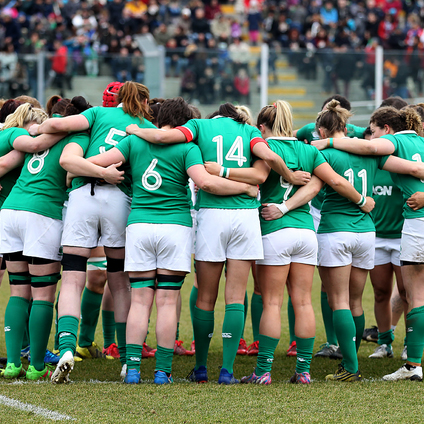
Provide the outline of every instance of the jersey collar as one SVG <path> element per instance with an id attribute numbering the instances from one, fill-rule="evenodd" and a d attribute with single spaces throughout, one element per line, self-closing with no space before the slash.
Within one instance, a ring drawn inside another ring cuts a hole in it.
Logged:
<path id="1" fill-rule="evenodd" d="M 123 107 L 123 103 L 121 103 L 116 107 L 121 108 Z"/>
<path id="2" fill-rule="evenodd" d="M 266 141 L 271 140 L 297 140 L 295 141 L 299 140 L 295 137 L 280 137 L 273 136 L 269 137 L 265 139 Z"/>
<path id="3" fill-rule="evenodd" d="M 414 134 L 418 135 L 417 134 L 415 131 L 411 130 L 403 130 L 405 131 L 401 131 L 394 133 L 394 135 L 403 134 Z"/>

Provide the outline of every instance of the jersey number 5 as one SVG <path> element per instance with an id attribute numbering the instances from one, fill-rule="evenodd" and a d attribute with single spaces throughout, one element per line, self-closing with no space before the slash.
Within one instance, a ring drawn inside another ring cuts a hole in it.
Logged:
<path id="1" fill-rule="evenodd" d="M 114 146 L 118 144 L 121 139 L 127 135 L 125 131 L 123 131 L 113 128 L 111 128 L 105 140 L 105 143 Z M 105 152 L 106 151 L 106 147 L 102 145 L 99 149 L 100 154 Z M 121 137 L 120 140 L 115 140 L 113 136 L 117 135 Z"/>

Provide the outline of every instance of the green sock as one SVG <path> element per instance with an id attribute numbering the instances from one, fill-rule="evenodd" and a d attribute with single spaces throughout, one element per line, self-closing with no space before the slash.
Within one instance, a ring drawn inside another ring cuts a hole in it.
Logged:
<path id="1" fill-rule="evenodd" d="M 27 321 L 27 325 L 25 326 L 25 330 L 23 335 L 22 346 L 22 350 L 30 345 L 29 326 L 29 321 Z M 28 309 L 28 317 L 30 316 L 32 304 L 32 298 L 29 302 Z"/>
<path id="2" fill-rule="evenodd" d="M 265 335 L 259 334 L 258 338 L 259 342 L 259 351 L 255 370 L 255 374 L 259 376 L 271 371 L 274 355 L 275 350 L 279 342 L 279 339 L 269 337 Z"/>
<path id="3" fill-rule="evenodd" d="M 176 339 L 175 337 L 176 342 L 177 341 L 179 340 L 179 322 L 177 322 Z"/>
<path id="4" fill-rule="evenodd" d="M 244 307 L 244 318 L 243 327 L 242 331 L 241 338 L 244 339 L 244 332 L 246 321 L 248 310 L 248 298 L 247 291 L 245 292 Z"/>
<path id="5" fill-rule="evenodd" d="M 198 289 L 193 285 L 190 295 L 189 303 L 190 309 L 190 313 L 193 331 L 193 341 L 194 339 L 194 310 L 196 305 L 198 293 Z"/>
<path id="6" fill-rule="evenodd" d="M 254 341 L 258 341 L 259 337 L 259 328 L 263 307 L 262 296 L 255 293 L 253 293 L 251 299 L 251 317 L 252 325 L 253 339 Z"/>
<path id="7" fill-rule="evenodd" d="M 138 371 L 139 373 L 140 369 L 140 366 L 142 358 L 142 350 L 143 346 L 142 345 L 134 344 L 127 344 L 126 347 L 126 356 L 127 354 L 126 362 L 128 369 L 134 369 Z"/>
<path id="8" fill-rule="evenodd" d="M 59 345 L 60 354 L 61 358 L 66 351 L 71 351 L 73 355 L 75 354 L 77 338 L 79 319 L 73 316 L 63 316 L 59 318 L 58 323 Z"/>
<path id="9" fill-rule="evenodd" d="M 95 293 L 87 288 L 85 288 L 82 295 L 81 308 L 81 318 L 80 327 L 79 342 L 79 346 L 83 347 L 87 347 L 91 346 L 94 340 L 95 332 L 99 316 L 101 306 L 102 298 L 102 294 Z"/>
<path id="10" fill-rule="evenodd" d="M 18 368 L 21 364 L 20 354 L 22 346 L 23 335 L 27 326 L 29 301 L 24 298 L 16 296 L 11 296 L 6 308 L 4 321 L 5 337 L 7 353 L 7 359 L 9 363 L 13 363 Z"/>
<path id="11" fill-rule="evenodd" d="M 289 295 L 287 308 L 288 316 L 289 329 L 290 345 L 294 340 L 295 342 L 295 315 L 293 305 L 291 299 Z"/>
<path id="12" fill-rule="evenodd" d="M 296 371 L 297 373 L 308 372 L 309 374 L 313 350 L 314 345 L 315 337 L 309 338 L 304 338 L 296 337 L 296 346 L 297 354 Z"/>
<path id="13" fill-rule="evenodd" d="M 358 352 L 362 339 L 363 331 L 364 333 L 365 323 L 365 317 L 363 312 L 362 315 L 358 316 L 354 316 L 353 319 L 355 324 L 356 330 L 356 339 L 355 343 L 356 347 L 356 352 Z"/>
<path id="14" fill-rule="evenodd" d="M 407 314 L 406 327 L 407 328 L 406 337 L 407 354 L 408 356 L 407 361 L 415 363 L 421 363 L 423 353 L 424 345 L 424 305 L 413 309 Z"/>
<path id="15" fill-rule="evenodd" d="M 379 345 L 386 344 L 387 346 L 391 346 L 391 345 L 394 340 L 394 334 L 392 330 L 391 329 L 385 332 L 379 333 L 378 334 L 378 343 Z"/>
<path id="16" fill-rule="evenodd" d="M 194 306 L 193 321 L 194 336 L 196 343 L 196 370 L 201 366 L 206 366 L 210 341 L 213 335 L 214 327 L 214 311 L 206 311 Z"/>
<path id="17" fill-rule="evenodd" d="M 52 302 L 37 300 L 34 299 L 29 319 L 29 331 L 31 335 L 31 345 L 30 349 L 31 353 L 31 365 L 33 365 L 37 371 L 41 371 L 45 368 L 44 360 L 51 329 L 53 318 L 53 309 L 54 305 Z"/>
<path id="18" fill-rule="evenodd" d="M 55 350 L 59 350 L 59 342 L 58 323 L 58 319 L 59 321 L 58 314 L 58 304 L 60 292 L 60 290 L 57 295 L 56 301 L 55 304 L 55 309 L 56 313 L 55 318 L 55 329 L 54 344 L 54 348 Z"/>
<path id="19" fill-rule="evenodd" d="M 222 368 L 226 369 L 230 374 L 233 373 L 233 366 L 242 332 L 244 321 L 244 304 L 232 304 L 226 305 L 223 325 L 222 329 L 223 347 L 223 363 Z"/>
<path id="20" fill-rule="evenodd" d="M 156 362 L 155 371 L 162 371 L 168 374 L 171 374 L 172 370 L 172 366 L 173 354 L 174 350 L 172 349 L 165 348 L 159 345 L 158 344 L 157 349 L 157 350 L 155 354 Z"/>
<path id="21" fill-rule="evenodd" d="M 358 363 L 355 340 L 356 332 L 355 322 L 354 321 L 350 309 L 345 309 L 341 310 L 337 310 L 333 311 L 333 323 L 336 334 L 343 357 L 342 364 L 346 370 L 352 373 L 356 373 L 358 370 Z"/>
<path id="22" fill-rule="evenodd" d="M 116 322 L 116 332 L 119 352 L 121 365 L 124 365 L 126 362 L 126 322 L 120 323 Z"/>
<path id="23" fill-rule="evenodd" d="M 106 348 L 110 346 L 111 344 L 115 343 L 115 334 L 116 328 L 114 316 L 114 311 L 112 311 L 102 310 L 102 326 L 104 342 L 104 347 Z"/>
<path id="24" fill-rule="evenodd" d="M 328 296 L 326 292 L 321 291 L 321 308 L 324 325 L 326 334 L 327 342 L 332 345 L 338 345 L 337 337 L 334 329 L 333 320 L 333 312 L 329 305 L 328 300 Z"/>

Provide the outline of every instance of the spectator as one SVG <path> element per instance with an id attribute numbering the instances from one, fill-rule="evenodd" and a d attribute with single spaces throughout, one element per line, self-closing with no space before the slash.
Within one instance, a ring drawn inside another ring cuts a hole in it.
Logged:
<path id="1" fill-rule="evenodd" d="M 215 15 L 215 19 L 211 22 L 211 32 L 217 41 L 222 43 L 223 42 L 228 44 L 230 36 L 231 30 L 231 25 L 229 20 L 224 14 Z"/>
<path id="2" fill-rule="evenodd" d="M 184 63 L 184 59 L 182 58 L 181 51 L 178 50 L 177 46 L 177 42 L 175 38 L 170 38 L 166 45 L 165 68 L 165 72 L 167 77 L 179 77 Z"/>
<path id="3" fill-rule="evenodd" d="M 189 67 L 187 67 L 184 72 L 182 77 L 180 91 L 180 95 L 186 99 L 186 101 L 191 102 L 193 98 L 193 96 L 197 88 L 196 81 L 196 76 L 193 70 Z"/>
<path id="4" fill-rule="evenodd" d="M 37 62 L 35 58 L 26 58 L 24 55 L 24 62 L 26 69 L 28 80 L 30 95 L 37 98 L 37 71 Z M 32 32 L 30 38 L 25 41 L 21 48 L 21 53 L 25 54 L 34 55 L 40 52 L 43 48 L 45 43 L 42 39 L 41 41 L 38 32 Z"/>
<path id="5" fill-rule="evenodd" d="M 259 38 L 259 31 L 262 24 L 262 16 L 259 10 L 257 0 L 252 0 L 250 3 L 248 15 L 247 17 L 249 34 L 249 38 L 251 45 L 257 45 Z"/>
<path id="6" fill-rule="evenodd" d="M 244 42 L 238 37 L 233 39 L 233 43 L 228 47 L 229 57 L 231 61 L 234 74 L 238 74 L 237 73 L 239 69 L 243 68 L 247 70 L 250 57 L 250 49 L 248 44 Z"/>
<path id="7" fill-rule="evenodd" d="M 158 28 L 155 29 L 154 33 L 154 37 L 158 45 L 160 45 L 165 46 L 171 37 L 169 33 L 168 32 L 167 26 L 163 23 L 161 24 L 160 24 Z"/>
<path id="8" fill-rule="evenodd" d="M 213 69 L 210 67 L 206 67 L 201 75 L 198 79 L 198 87 L 202 87 L 199 91 L 199 101 L 203 104 L 211 104 L 215 102 L 215 78 Z"/>
<path id="9" fill-rule="evenodd" d="M 330 0 L 326 0 L 323 6 L 320 10 L 320 14 L 324 25 L 327 25 L 331 27 L 335 27 L 337 25 L 338 19 L 338 14 L 337 10 L 334 6 L 333 2 Z"/>
<path id="10" fill-rule="evenodd" d="M 1 20 L 1 24 L 3 25 L 4 29 L 4 44 L 13 44 L 14 50 L 19 53 L 19 48 L 20 46 L 19 41 L 21 37 L 21 29 L 16 19 L 13 18 L 13 11 L 10 9 L 3 9 L 0 16 Z"/>
<path id="11" fill-rule="evenodd" d="M 243 104 L 250 105 L 250 80 L 247 73 L 245 69 L 241 68 L 238 72 L 234 79 L 234 84 L 237 101 Z"/>
<path id="12" fill-rule="evenodd" d="M 117 81 L 122 82 L 131 81 L 132 77 L 131 73 L 132 71 L 132 64 L 128 49 L 125 46 L 120 48 L 119 56 L 112 59 L 112 67 L 114 76 Z"/>
<path id="13" fill-rule="evenodd" d="M 97 44 L 88 41 L 83 49 L 83 53 L 85 61 L 84 65 L 85 65 L 86 74 L 89 76 L 94 77 L 98 76 L 99 70 L 98 57 L 97 48 Z"/>
<path id="14" fill-rule="evenodd" d="M 384 48 L 390 48 L 390 46 L 389 42 L 390 36 L 395 30 L 397 26 L 397 22 L 396 17 L 393 13 L 386 13 L 383 20 L 380 23 L 378 29 L 378 36 L 381 41 Z"/>
<path id="15" fill-rule="evenodd" d="M 132 67 L 131 72 L 132 78 L 135 82 L 142 83 L 144 82 L 144 58 L 143 58 L 141 50 L 137 47 L 133 52 L 132 60 L 131 63 Z"/>
<path id="16" fill-rule="evenodd" d="M 209 21 L 210 21 L 214 20 L 217 16 L 222 14 L 222 11 L 220 6 L 218 2 L 218 0 L 211 0 L 209 4 L 205 6 L 205 18 Z"/>
<path id="17" fill-rule="evenodd" d="M 203 8 L 197 8 L 194 17 L 192 21 L 191 29 L 194 34 L 202 33 L 205 34 L 209 34 L 210 32 L 210 26 L 208 21 L 205 17 L 205 12 Z"/>
<path id="18" fill-rule="evenodd" d="M 61 40 L 54 40 L 54 48 L 55 52 L 52 58 L 52 70 L 54 73 L 54 84 L 58 89 L 61 97 L 65 97 L 64 87 L 65 81 L 65 76 L 67 71 L 68 57 L 68 50 L 66 46 L 64 46 Z"/>
<path id="19" fill-rule="evenodd" d="M 122 13 L 124 9 L 125 5 L 125 4 L 124 0 L 113 0 L 111 1 L 106 3 L 107 11 L 108 9 L 109 13 L 110 22 L 119 22 L 122 16 Z M 130 11 L 131 6 L 130 7 L 129 5 L 128 10 L 131 15 L 131 9 Z"/>
<path id="20" fill-rule="evenodd" d="M 16 53 L 14 49 L 14 45 L 10 42 L 6 44 L 3 50 L 0 54 L 0 98 L 10 98 L 10 86 L 16 73 L 16 70 L 18 62 L 18 58 Z"/>

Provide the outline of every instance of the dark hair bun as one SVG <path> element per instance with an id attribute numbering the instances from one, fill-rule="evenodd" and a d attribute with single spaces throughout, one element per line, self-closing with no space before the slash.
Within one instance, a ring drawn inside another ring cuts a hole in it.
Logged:
<path id="1" fill-rule="evenodd" d="M 84 97 L 80 96 L 77 96 L 73 97 L 70 104 L 66 106 L 65 114 L 64 116 L 76 115 L 92 107 L 93 106 L 89 104 Z"/>

